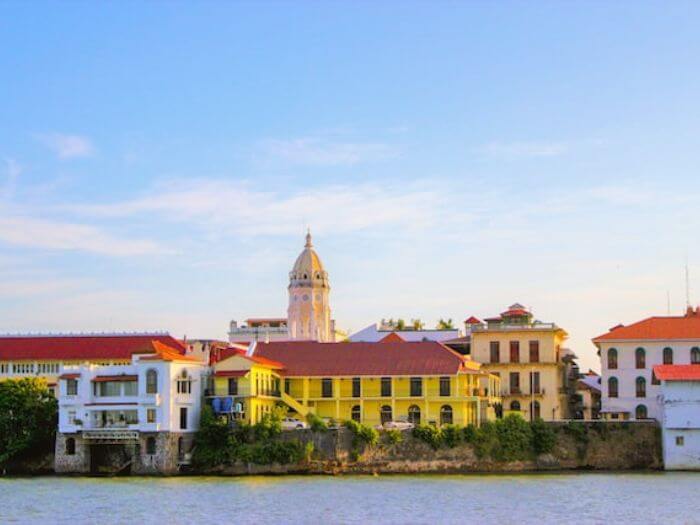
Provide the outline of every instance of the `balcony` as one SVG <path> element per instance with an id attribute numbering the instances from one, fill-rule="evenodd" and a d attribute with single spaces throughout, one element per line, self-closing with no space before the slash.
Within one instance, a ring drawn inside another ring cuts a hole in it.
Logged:
<path id="1" fill-rule="evenodd" d="M 135 430 L 122 429 L 116 428 L 110 428 L 112 429 L 90 430 L 82 431 L 82 437 L 87 440 L 103 444 L 139 443 L 139 432 Z"/>
<path id="2" fill-rule="evenodd" d="M 537 388 L 527 391 L 521 388 L 517 387 L 513 387 L 511 388 L 505 388 L 501 390 L 501 396 L 542 396 L 546 393 L 544 388 Z"/>
<path id="3" fill-rule="evenodd" d="M 543 323 L 521 324 L 507 324 L 495 323 L 490 326 L 480 325 L 472 325 L 471 330 L 472 333 L 479 332 L 487 332 L 492 331 L 496 332 L 503 331 L 516 331 L 539 330 L 557 330 L 560 328 L 554 323 Z"/>

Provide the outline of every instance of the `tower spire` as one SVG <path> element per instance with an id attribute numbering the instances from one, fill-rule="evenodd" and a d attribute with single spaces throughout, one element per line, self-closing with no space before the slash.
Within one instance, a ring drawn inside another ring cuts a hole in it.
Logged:
<path id="1" fill-rule="evenodd" d="M 312 239 L 310 231 L 310 228 L 307 228 L 307 230 L 305 248 L 309 248 L 313 247 L 311 238 Z"/>

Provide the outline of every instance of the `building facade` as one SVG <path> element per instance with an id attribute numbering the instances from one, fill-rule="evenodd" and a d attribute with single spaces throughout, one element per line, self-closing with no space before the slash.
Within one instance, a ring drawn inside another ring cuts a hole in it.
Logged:
<path id="1" fill-rule="evenodd" d="M 498 404 L 499 379 L 481 370 L 480 365 L 435 342 L 409 343 L 404 342 L 331 344 L 311 342 L 255 344 L 248 352 L 234 351 L 214 365 L 214 395 L 210 400 L 216 411 L 254 423 L 278 405 L 286 406 L 288 411 L 303 419 L 309 412 L 338 422 L 351 419 L 376 426 L 388 421 L 410 421 L 414 423 L 455 424 L 477 424 L 495 418 Z"/>
<path id="2" fill-rule="evenodd" d="M 186 355 L 155 340 L 149 352 L 132 354 L 129 364 L 106 365 L 94 364 L 63 365 L 60 370 L 58 395 L 59 419 L 55 450 L 55 471 L 63 473 L 100 473 L 126 471 L 137 473 L 172 473 L 188 462 L 195 432 L 198 428 L 203 390 L 208 372 L 207 363 Z"/>
<path id="3" fill-rule="evenodd" d="M 289 340 L 289 333 L 287 323 L 287 318 L 249 318 L 243 324 L 239 325 L 235 319 L 230 322 L 228 334 L 229 342 L 234 343 L 249 343 L 255 341 L 267 342 Z"/>
<path id="4" fill-rule="evenodd" d="M 355 333 L 349 336 L 349 341 L 354 342 L 378 342 L 385 338 L 391 334 L 396 334 L 405 341 L 410 342 L 432 341 L 443 342 L 457 338 L 462 335 L 458 329 L 434 329 L 414 328 L 410 326 L 399 327 L 382 319 L 381 323 L 374 323 Z"/>
<path id="5" fill-rule="evenodd" d="M 598 349 L 601 361 L 601 415 L 607 419 L 624 420 L 641 420 L 651 418 L 661 421 L 662 415 L 661 384 L 658 378 L 654 376 L 653 367 L 662 364 L 700 364 L 700 308 L 696 309 L 689 307 L 684 316 L 654 316 L 629 325 L 617 325 L 604 334 L 592 339 Z"/>
<path id="6" fill-rule="evenodd" d="M 572 354 L 561 346 L 568 336 L 565 330 L 552 323 L 533 322 L 533 316 L 525 307 L 516 303 L 497 317 L 485 319 L 484 323 L 471 325 L 471 355 L 474 360 L 482 364 L 485 370 L 500 377 L 504 413 L 518 413 L 530 420 L 539 418 L 550 421 L 570 418 L 567 358 Z"/>
<path id="7" fill-rule="evenodd" d="M 661 420 L 664 466 L 665 470 L 700 470 L 700 365 L 686 365 L 656 365 L 653 369 L 655 375 L 661 383 L 661 394 L 662 416 Z"/>

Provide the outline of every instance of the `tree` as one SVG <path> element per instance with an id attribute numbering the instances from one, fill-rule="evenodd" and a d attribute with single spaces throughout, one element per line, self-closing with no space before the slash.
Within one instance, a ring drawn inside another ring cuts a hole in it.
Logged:
<path id="1" fill-rule="evenodd" d="M 412 325 L 414 329 L 414 330 L 418 331 L 423 329 L 424 327 L 424 323 L 419 319 L 413 319 L 412 321 Z"/>
<path id="2" fill-rule="evenodd" d="M 396 323 L 396 329 L 400 331 L 405 329 L 405 322 L 403 319 L 399 318 Z"/>
<path id="3" fill-rule="evenodd" d="M 454 329 L 454 326 L 452 318 L 445 320 L 441 318 L 440 319 L 437 326 L 438 330 L 450 330 Z"/>
<path id="4" fill-rule="evenodd" d="M 57 423 L 57 401 L 48 388 L 45 380 L 38 378 L 21 378 L 0 382 L 0 466 L 4 466 L 14 460 L 19 460 L 28 456 L 30 452 L 34 456 L 51 451 L 54 446 Z"/>

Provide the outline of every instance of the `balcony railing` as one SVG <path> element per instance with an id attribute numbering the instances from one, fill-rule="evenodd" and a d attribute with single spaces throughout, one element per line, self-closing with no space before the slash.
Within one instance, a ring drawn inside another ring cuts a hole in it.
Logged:
<path id="1" fill-rule="evenodd" d="M 489 326 L 483 325 L 472 325 L 471 329 L 472 333 L 477 332 L 500 331 L 513 331 L 536 330 L 554 330 L 559 328 L 555 323 L 544 323 L 522 324 L 506 324 L 494 323 Z"/>
<path id="2" fill-rule="evenodd" d="M 505 388 L 501 390 L 501 396 L 511 396 L 516 395 L 527 396 L 531 396 L 533 395 L 538 396 L 545 395 L 545 388 L 537 388 L 529 390 L 530 391 L 517 387 L 510 388 Z"/>

